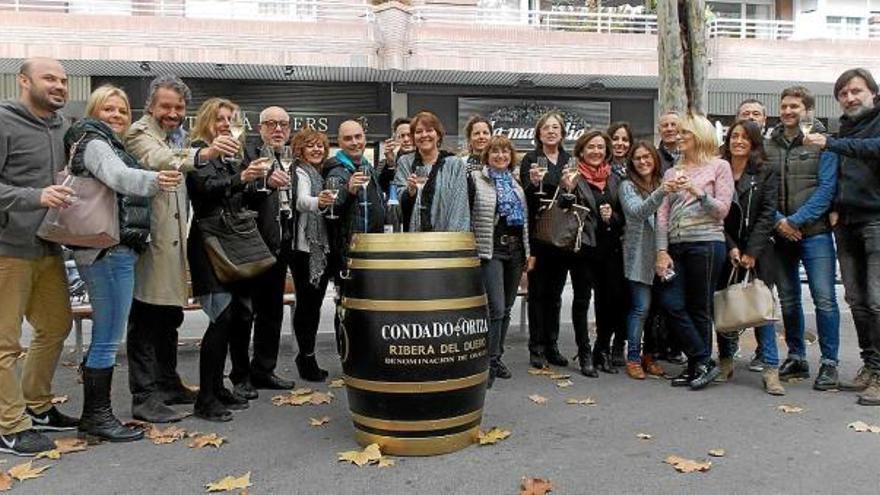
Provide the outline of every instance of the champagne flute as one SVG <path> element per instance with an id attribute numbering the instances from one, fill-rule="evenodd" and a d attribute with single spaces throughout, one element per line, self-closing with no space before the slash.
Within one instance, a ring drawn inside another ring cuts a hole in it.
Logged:
<path id="1" fill-rule="evenodd" d="M 189 157 L 189 150 L 187 146 L 174 143 L 170 146 L 173 159 L 170 163 L 169 170 L 181 170 Z M 178 186 L 173 186 L 163 189 L 168 192 L 174 192 L 178 190 Z"/>
<path id="2" fill-rule="evenodd" d="M 285 173 L 289 175 L 294 160 L 291 146 L 283 146 L 280 151 L 280 158 L 279 160 L 281 168 Z M 289 181 L 287 186 L 282 189 L 281 200 L 281 210 L 288 213 L 291 211 L 290 206 L 290 191 L 291 189 Z"/>
<path id="3" fill-rule="evenodd" d="M 330 211 L 326 218 L 329 219 L 338 219 L 339 217 L 334 214 L 334 210 L 335 202 L 338 196 L 340 187 L 343 185 L 339 177 L 331 177 L 327 179 L 325 184 L 326 190 L 328 190 L 333 199 L 333 203 L 331 203 L 330 207 Z"/>
<path id="4" fill-rule="evenodd" d="M 815 121 L 814 117 L 812 112 L 807 112 L 799 119 L 799 126 L 803 136 L 813 132 Z"/>
<path id="5" fill-rule="evenodd" d="M 423 208 L 421 199 L 422 197 L 422 192 L 430 174 L 430 167 L 423 165 L 418 167 L 414 170 L 415 180 L 417 191 L 416 201 L 416 205 L 417 209 L 421 210 Z"/>
<path id="6" fill-rule="evenodd" d="M 255 191 L 260 192 L 269 192 L 267 185 L 267 177 L 271 172 L 274 167 L 276 157 L 274 148 L 267 145 L 262 148 L 260 157 L 269 163 L 269 168 L 263 173 L 263 177 L 254 181 Z"/>
<path id="7" fill-rule="evenodd" d="M 365 193 L 370 182 L 371 176 L 369 166 L 364 164 L 358 168 L 358 172 L 362 174 L 364 181 L 361 185 Z"/>
<path id="8" fill-rule="evenodd" d="M 541 180 L 538 192 L 535 194 L 542 196 L 546 195 L 543 186 L 544 182 L 543 180 L 549 169 L 549 160 L 545 157 L 539 157 L 536 164 L 533 164 L 534 168 L 540 173 Z"/>
<path id="9" fill-rule="evenodd" d="M 61 223 L 59 222 L 60 216 L 60 208 L 51 208 L 48 212 L 49 219 L 48 224 L 54 227 L 62 227 Z M 76 180 L 74 176 L 69 174 L 65 178 L 61 185 L 74 189 L 75 189 Z M 65 203 L 70 207 L 74 206 L 78 202 L 79 198 L 77 194 L 74 193 L 64 198 Z"/>

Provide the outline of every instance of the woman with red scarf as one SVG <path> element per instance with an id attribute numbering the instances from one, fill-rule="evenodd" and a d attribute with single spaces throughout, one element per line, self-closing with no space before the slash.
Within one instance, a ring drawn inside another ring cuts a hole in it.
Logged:
<path id="1" fill-rule="evenodd" d="M 588 220 L 585 224 L 580 255 L 584 263 L 579 263 L 577 276 L 585 280 L 585 285 L 592 288 L 596 298 L 595 306 L 597 329 L 596 341 L 592 355 L 594 367 L 606 373 L 618 373 L 612 361 L 610 345 L 612 336 L 617 332 L 619 340 L 625 337 L 626 294 L 624 280 L 622 254 L 622 238 L 624 219 L 618 196 L 619 177 L 613 173 L 609 162 L 611 157 L 611 139 L 604 132 L 593 130 L 586 133 L 577 140 L 573 153 L 577 160 L 577 171 L 572 170 L 563 177 L 562 185 L 575 196 L 577 204 L 588 209 Z M 588 293 L 586 307 L 590 306 Z"/>

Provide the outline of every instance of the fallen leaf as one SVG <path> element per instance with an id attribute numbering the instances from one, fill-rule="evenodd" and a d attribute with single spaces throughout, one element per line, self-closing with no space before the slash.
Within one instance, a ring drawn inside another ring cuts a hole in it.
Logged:
<path id="1" fill-rule="evenodd" d="M 537 394 L 532 394 L 534 395 L 529 395 L 528 398 L 533 402 L 540 405 L 543 405 L 547 403 L 547 398 Z"/>
<path id="2" fill-rule="evenodd" d="M 55 440 L 56 450 L 61 454 L 85 451 L 87 450 L 88 443 L 85 439 L 81 439 L 74 437 L 63 437 Z"/>
<path id="3" fill-rule="evenodd" d="M 784 413 L 793 414 L 801 413 L 805 410 L 802 407 L 790 404 L 782 404 L 777 407 L 777 409 Z"/>
<path id="4" fill-rule="evenodd" d="M 55 396 L 51 399 L 51 403 L 54 405 L 59 405 L 68 402 L 69 398 L 66 394 L 61 396 Z"/>
<path id="5" fill-rule="evenodd" d="M 297 396 L 301 396 L 308 395 L 313 393 L 313 390 L 310 388 L 297 388 L 290 392 L 291 395 Z"/>
<path id="6" fill-rule="evenodd" d="M 562 381 L 556 382 L 556 386 L 559 388 L 565 388 L 569 387 L 573 385 L 573 382 L 570 380 L 566 380 Z"/>
<path id="7" fill-rule="evenodd" d="M 320 427 L 326 424 L 330 421 L 330 417 L 326 416 L 324 416 L 320 418 L 309 418 L 309 422 L 310 426 L 315 427 Z"/>
<path id="8" fill-rule="evenodd" d="M 215 482 L 206 484 L 207 492 L 223 492 L 242 489 L 245 490 L 251 485 L 250 480 L 251 471 L 239 477 L 227 476 L 222 479 Z"/>
<path id="9" fill-rule="evenodd" d="M 291 393 L 287 393 L 289 394 L 279 395 L 272 397 L 272 401 L 273 405 L 278 406 L 289 405 L 296 406 L 300 406 L 309 403 L 311 399 L 311 394 L 303 395 L 295 395 Z"/>
<path id="10" fill-rule="evenodd" d="M 492 427 L 488 432 L 479 431 L 478 436 L 479 445 L 487 445 L 496 444 L 497 442 L 505 439 L 511 435 L 511 432 L 508 430 L 504 430 L 497 427 Z"/>
<path id="11" fill-rule="evenodd" d="M 225 438 L 220 436 L 216 433 L 211 433 L 209 434 L 203 434 L 196 437 L 188 444 L 189 448 L 194 448 L 198 449 L 203 448 L 207 446 L 212 446 L 218 448 L 225 442 Z"/>
<path id="12" fill-rule="evenodd" d="M 532 375 L 541 376 L 551 376 L 555 374 L 555 372 L 548 368 L 543 368 L 539 369 L 535 368 L 529 368 L 527 372 Z"/>
<path id="13" fill-rule="evenodd" d="M 313 405 L 328 404 L 332 402 L 334 395 L 330 392 L 326 393 L 318 392 L 314 392 L 310 397 L 309 402 Z"/>
<path id="14" fill-rule="evenodd" d="M 862 421 L 856 421 L 848 425 L 848 428 L 854 429 L 857 432 L 861 432 L 880 433 L 880 426 L 874 425 L 870 425 Z"/>
<path id="15" fill-rule="evenodd" d="M 597 404 L 595 400 L 591 397 L 581 398 L 583 399 L 575 398 L 567 398 L 565 402 L 570 405 L 578 405 L 593 406 Z"/>
<path id="16" fill-rule="evenodd" d="M 154 426 L 148 430 L 147 437 L 153 441 L 155 445 L 169 444 L 181 439 L 185 436 L 186 432 L 184 429 L 174 426 L 170 426 L 164 429 L 163 429 Z"/>
<path id="17" fill-rule="evenodd" d="M 124 426 L 143 429 L 143 430 L 147 431 L 153 428 L 153 424 L 139 420 L 133 419 L 124 423 Z"/>
<path id="18" fill-rule="evenodd" d="M 52 465 L 48 465 L 37 467 L 32 467 L 32 461 L 17 465 L 8 470 L 8 474 L 13 478 L 20 481 L 31 479 L 35 479 L 41 477 L 43 472 Z"/>
<path id="19" fill-rule="evenodd" d="M 555 380 L 563 380 L 568 379 L 572 376 L 569 374 L 556 373 L 554 374 L 549 375 L 550 379 Z"/>
<path id="20" fill-rule="evenodd" d="M 711 468 L 712 463 L 709 461 L 701 462 L 683 458 L 678 456 L 671 455 L 666 458 L 664 462 L 673 466 L 677 471 L 682 473 L 705 472 Z"/>
<path id="21" fill-rule="evenodd" d="M 187 438 L 193 438 L 203 434 L 202 433 L 197 431 L 189 431 L 191 432 L 187 432 L 185 436 Z"/>
<path id="22" fill-rule="evenodd" d="M 329 382 L 329 388 L 341 388 L 345 386 L 344 381 L 342 378 L 337 378 L 339 379 L 334 379 Z"/>
<path id="23" fill-rule="evenodd" d="M 543 495 L 552 492 L 553 487 L 552 483 L 549 479 L 531 478 L 527 478 L 523 477 L 521 481 L 520 491 L 520 495 Z"/>
<path id="24" fill-rule="evenodd" d="M 642 440 L 650 440 L 654 437 L 650 434 L 644 433 L 637 433 L 636 437 Z"/>
<path id="25" fill-rule="evenodd" d="M 712 449 L 708 451 L 708 454 L 713 457 L 723 457 L 727 454 L 726 453 L 725 449 Z"/>
<path id="26" fill-rule="evenodd" d="M 361 451 L 347 451 L 338 453 L 338 461 L 346 461 L 361 467 L 365 465 L 372 464 L 379 462 L 382 457 L 382 455 L 378 444 L 373 443 L 369 445 Z"/>
<path id="27" fill-rule="evenodd" d="M 395 464 L 395 460 L 385 457 L 383 457 L 379 459 L 378 463 L 378 467 L 380 468 L 384 468 L 393 467 Z"/>
<path id="28" fill-rule="evenodd" d="M 78 363 L 71 361 L 63 361 L 60 366 L 67 368 L 76 369 L 79 367 L 79 363 Z"/>
<path id="29" fill-rule="evenodd" d="M 13 482 L 13 478 L 8 474 L 4 472 L 0 472 L 0 491 L 7 491 L 11 489 Z"/>
<path id="30" fill-rule="evenodd" d="M 36 455 L 36 459 L 46 458 L 52 460 L 57 460 L 61 458 L 61 453 L 56 449 L 47 451 L 41 452 Z"/>

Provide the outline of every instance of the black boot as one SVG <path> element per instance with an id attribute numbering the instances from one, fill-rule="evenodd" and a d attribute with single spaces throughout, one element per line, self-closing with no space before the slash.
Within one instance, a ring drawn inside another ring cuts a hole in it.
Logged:
<path id="1" fill-rule="evenodd" d="M 83 410 L 78 427 L 78 437 L 87 439 L 91 443 L 98 441 L 123 442 L 139 440 L 144 436 L 143 430 L 126 427 L 113 415 L 110 398 L 113 368 L 98 369 L 83 367 L 83 376 L 84 398 Z"/>
<path id="2" fill-rule="evenodd" d="M 600 351 L 597 349 L 593 349 L 593 364 L 596 369 L 605 373 L 613 374 L 617 374 L 618 370 L 613 366 L 611 356 L 608 351 Z"/>
<path id="3" fill-rule="evenodd" d="M 556 366 L 565 367 L 569 364 L 567 359 L 560 353 L 557 347 L 553 346 L 548 349 L 545 353 L 545 357 L 547 361 L 551 364 Z"/>
<path id="4" fill-rule="evenodd" d="M 598 373 L 595 368 L 592 361 L 592 357 L 588 348 L 587 350 L 578 352 L 578 360 L 581 373 L 585 376 L 594 378 L 598 377 Z"/>
<path id="5" fill-rule="evenodd" d="M 325 370 L 321 369 L 318 365 L 314 354 L 307 356 L 302 354 L 298 354 L 295 361 L 300 377 L 306 381 L 315 382 L 323 382 L 327 377 L 329 373 Z"/>

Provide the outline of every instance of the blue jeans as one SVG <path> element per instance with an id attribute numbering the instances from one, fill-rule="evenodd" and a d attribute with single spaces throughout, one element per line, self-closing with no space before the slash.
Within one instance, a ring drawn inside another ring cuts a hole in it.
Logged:
<path id="1" fill-rule="evenodd" d="M 118 347 L 127 327 L 129 314 L 132 302 L 134 283 L 134 267 L 139 255 L 126 246 L 118 246 L 111 249 L 101 258 L 90 265 L 77 265 L 80 275 L 86 284 L 93 312 L 92 321 L 92 336 L 85 363 L 88 368 L 101 369 L 114 367 Z"/>
<path id="2" fill-rule="evenodd" d="M 804 336 L 805 326 L 802 302 L 799 266 L 801 261 L 806 271 L 809 288 L 815 306 L 817 327 L 822 363 L 836 364 L 838 360 L 840 318 L 835 289 L 836 259 L 834 243 L 831 233 L 823 233 L 808 237 L 796 243 L 778 239 L 775 246 L 775 279 L 779 293 L 789 359 L 806 359 L 806 353 Z"/>
<path id="3" fill-rule="evenodd" d="M 776 339 L 775 325 L 771 323 L 758 327 L 754 328 L 757 345 L 757 353 L 761 358 L 762 362 L 768 367 L 775 368 L 779 366 L 779 360 Z M 737 350 L 739 338 L 738 332 L 730 333 L 718 333 L 718 340 L 719 358 L 732 358 Z"/>
<path id="4" fill-rule="evenodd" d="M 688 366 L 691 371 L 696 365 L 709 362 L 712 351 L 713 317 L 713 298 L 718 279 L 726 259 L 726 249 L 723 241 L 708 241 L 706 242 L 690 242 L 670 244 L 668 251 L 673 260 L 676 275 L 662 286 L 661 301 L 668 314 L 668 323 L 680 342 L 689 362 Z"/>
<path id="5" fill-rule="evenodd" d="M 880 221 L 873 221 L 862 224 L 852 225 L 839 225 L 835 232 L 838 248 L 841 273 L 845 290 L 845 298 L 851 310 L 856 329 L 862 359 L 866 368 L 880 374 Z"/>
<path id="6" fill-rule="evenodd" d="M 642 336 L 645 325 L 649 315 L 652 298 L 652 286 L 639 282 L 627 280 L 631 296 L 630 301 L 631 305 L 627 317 L 627 360 L 630 362 L 640 362 Z"/>

